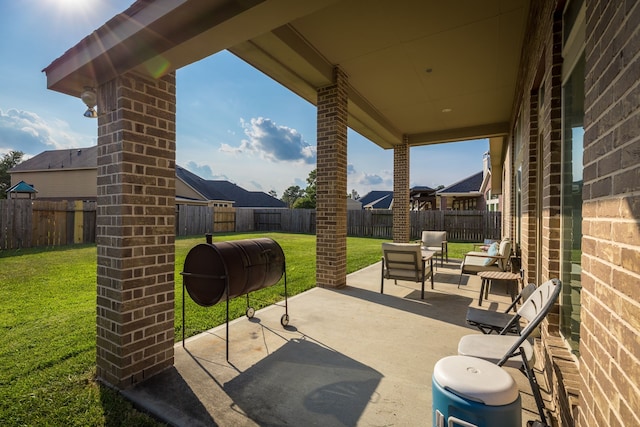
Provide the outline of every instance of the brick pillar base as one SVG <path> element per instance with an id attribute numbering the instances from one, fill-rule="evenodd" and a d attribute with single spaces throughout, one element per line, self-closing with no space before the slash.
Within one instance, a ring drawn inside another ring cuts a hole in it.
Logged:
<path id="1" fill-rule="evenodd" d="M 346 215 L 347 171 L 347 77 L 341 70 L 336 68 L 333 85 L 318 90 L 317 123 L 317 164 L 316 231 L 317 240 L 316 249 L 317 258 L 316 267 L 316 281 L 318 286 L 337 288 L 346 286 L 346 246 L 347 224 Z"/>
<path id="2" fill-rule="evenodd" d="M 99 90 L 97 208 L 97 375 L 102 381 L 120 388 L 126 388 L 173 365 L 174 323 L 175 159 L 175 73 L 158 80 L 148 80 L 133 74 L 127 74 L 101 86 Z"/>
<path id="3" fill-rule="evenodd" d="M 393 214 L 393 241 L 402 243 L 409 242 L 410 238 L 410 216 L 409 212 L 410 202 L 410 196 L 409 175 L 410 171 L 409 164 L 409 146 L 407 141 L 404 141 L 402 145 L 399 145 L 394 148 L 394 194 L 392 210 Z"/>

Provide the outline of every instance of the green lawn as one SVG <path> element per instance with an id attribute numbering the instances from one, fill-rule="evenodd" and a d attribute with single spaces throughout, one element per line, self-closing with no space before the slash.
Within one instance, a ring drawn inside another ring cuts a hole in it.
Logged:
<path id="1" fill-rule="evenodd" d="M 2 332 L 0 352 L 0 426 L 121 426 L 139 426 L 158 425 L 154 420 L 134 409 L 115 392 L 95 382 L 96 246 L 86 246 L 0 251 L 0 328 Z M 215 240 L 272 236 L 281 245 L 285 253 L 287 269 L 287 285 L 290 296 L 315 286 L 315 236 L 271 233 L 216 235 Z M 187 334 L 192 335 L 224 322 L 224 303 L 208 308 L 198 306 L 186 297 Z M 348 272 L 354 271 L 379 260 L 381 239 L 348 238 Z M 181 339 L 182 279 L 180 272 L 189 249 L 204 240 L 200 237 L 179 239 L 176 243 L 176 340 Z M 284 287 L 278 285 L 253 293 L 256 308 L 282 298 Z M 244 315 L 245 303 L 243 297 L 231 301 L 232 318 Z"/>
<path id="2" fill-rule="evenodd" d="M 0 426 L 156 426 L 158 422 L 136 410 L 115 392 L 95 381 L 96 245 L 70 247 L 0 251 L 0 328 L 2 332 L 0 352 Z M 277 233 L 215 235 L 215 240 L 227 240 L 270 236 L 281 245 L 285 253 L 288 292 L 291 296 L 315 286 L 315 236 Z M 382 239 L 351 238 L 347 238 L 347 272 L 353 272 L 380 260 Z M 187 319 L 185 331 L 188 337 L 224 322 L 224 303 L 208 308 L 198 306 L 185 297 Z M 176 243 L 175 318 L 176 341 L 181 340 L 182 282 L 181 270 L 188 251 L 204 239 L 198 238 L 179 238 Z M 252 293 L 252 305 L 257 308 L 282 299 L 284 287 L 279 284 Z M 246 304 L 244 298 L 236 298 L 230 303 L 231 318 L 244 315 Z M 449 244 L 450 257 L 458 259 L 472 244 Z"/>

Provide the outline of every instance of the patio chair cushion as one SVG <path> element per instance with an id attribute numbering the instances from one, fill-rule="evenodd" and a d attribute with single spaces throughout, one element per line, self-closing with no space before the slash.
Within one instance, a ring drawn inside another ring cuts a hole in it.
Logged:
<path id="1" fill-rule="evenodd" d="M 499 255 L 502 258 L 498 260 L 497 263 L 500 267 L 500 271 L 506 271 L 509 262 L 509 258 L 511 251 L 511 242 L 508 238 L 504 239 L 500 242 L 499 249 Z"/>
<path id="2" fill-rule="evenodd" d="M 383 243 L 382 248 L 386 258 L 386 264 L 385 276 L 388 278 L 405 278 L 408 280 L 415 280 L 421 276 L 423 265 L 421 262 L 422 256 L 420 244 L 402 243 Z"/>
<path id="3" fill-rule="evenodd" d="M 489 247 L 487 251 L 487 255 L 491 256 L 486 258 L 485 257 L 483 264 L 484 266 L 488 266 L 493 264 L 496 262 L 497 258 L 491 258 L 497 256 L 499 252 L 499 246 L 497 242 L 493 242 Z"/>
<path id="4" fill-rule="evenodd" d="M 434 252 L 439 255 L 442 253 L 443 247 L 443 243 L 447 241 L 446 231 L 422 231 L 421 241 L 422 249 Z"/>

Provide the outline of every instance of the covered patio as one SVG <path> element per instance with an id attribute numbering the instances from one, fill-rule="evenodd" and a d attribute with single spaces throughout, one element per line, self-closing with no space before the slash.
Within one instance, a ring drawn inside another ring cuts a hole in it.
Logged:
<path id="1" fill-rule="evenodd" d="M 394 155 L 393 241 L 408 242 L 410 234 L 410 147 L 482 138 L 489 140 L 492 193 L 503 196 L 502 232 L 519 246 L 526 282 L 540 283 L 558 277 L 564 286 L 559 302 L 542 325 L 540 345 L 545 375 L 552 387 L 550 406 L 558 426 L 638 425 L 638 351 L 640 295 L 640 193 L 639 122 L 640 1 L 617 2 L 593 0 L 493 0 L 468 2 L 359 0 L 138 0 L 46 67 L 47 87 L 98 106 L 98 172 L 97 377 L 105 383 L 129 392 L 177 369 L 174 364 L 185 355 L 174 347 L 176 95 L 176 70 L 226 49 L 317 107 L 316 283 L 319 288 L 299 298 L 332 296 L 342 298 L 373 304 L 368 298 L 351 298 L 346 268 L 347 126 Z M 316 317 L 292 323 L 314 346 L 363 365 L 386 387 L 387 369 L 339 346 L 347 321 L 332 323 L 330 308 L 311 303 Z M 459 324 L 435 320 L 426 314 L 395 327 L 422 337 L 418 319 L 455 327 L 445 345 L 455 345 Z M 375 395 L 360 399 L 360 417 L 368 417 Z M 380 330 L 380 343 L 395 338 L 392 329 Z M 424 362 L 420 387 L 427 381 L 431 361 Z M 418 367 L 424 348 L 410 352 Z M 263 334 L 263 324 L 253 324 L 257 338 Z M 247 361 L 236 373 L 250 369 Z M 357 291 L 373 298 L 374 291 Z M 438 357 L 452 352 L 447 346 Z M 348 310 L 334 314 L 340 319 Z"/>
<path id="2" fill-rule="evenodd" d="M 430 425 L 432 414 L 432 377 L 434 364 L 443 357 L 457 354 L 458 339 L 467 334 L 480 333 L 477 329 L 469 327 L 464 320 L 467 307 L 478 305 L 480 279 L 471 275 L 458 290 L 458 263 L 451 262 L 436 271 L 434 290 L 428 289 L 422 301 L 418 283 L 386 280 L 384 294 L 379 294 L 380 262 L 347 276 L 347 286 L 339 290 L 316 288 L 289 299 L 290 324 L 283 329 L 279 321 L 284 309 L 276 304 L 257 312 L 253 319 L 241 318 L 230 323 L 229 362 L 225 360 L 226 331 L 224 325 L 186 340 L 185 347 L 176 343 L 174 367 L 122 393 L 138 406 L 171 425 L 198 426 L 225 425 L 307 425 L 330 426 L 383 425 Z M 522 401 L 523 427 L 527 420 L 539 419 L 529 383 L 521 372 L 511 368 L 506 368 L 518 384 Z M 495 286 L 482 307 L 494 310 L 504 310 L 511 301 L 504 287 Z"/>

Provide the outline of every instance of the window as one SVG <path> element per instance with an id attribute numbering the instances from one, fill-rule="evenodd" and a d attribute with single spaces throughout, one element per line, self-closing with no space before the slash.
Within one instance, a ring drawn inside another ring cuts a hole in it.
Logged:
<path id="1" fill-rule="evenodd" d="M 521 113 L 516 121 L 515 136 L 514 166 L 516 173 L 514 183 L 514 195 L 515 203 L 514 210 L 515 232 L 515 241 L 518 246 L 522 245 L 522 238 L 521 234 L 522 230 L 522 219 L 523 215 L 522 208 L 522 174 L 524 143 L 522 132 L 523 130 L 523 118 Z"/>
<path id="2" fill-rule="evenodd" d="M 575 355 L 579 356 L 580 326 L 581 258 L 582 216 L 583 159 L 584 82 L 585 76 L 584 37 L 578 33 L 584 33 L 584 4 L 576 14 L 569 4 L 565 12 L 564 28 L 571 28 L 571 33 L 564 39 L 567 41 L 563 47 L 564 62 L 563 67 L 562 106 L 562 157 L 561 236 L 561 279 L 563 283 L 560 308 L 560 330 Z M 569 17 L 572 21 L 570 25 L 565 21 Z"/>

